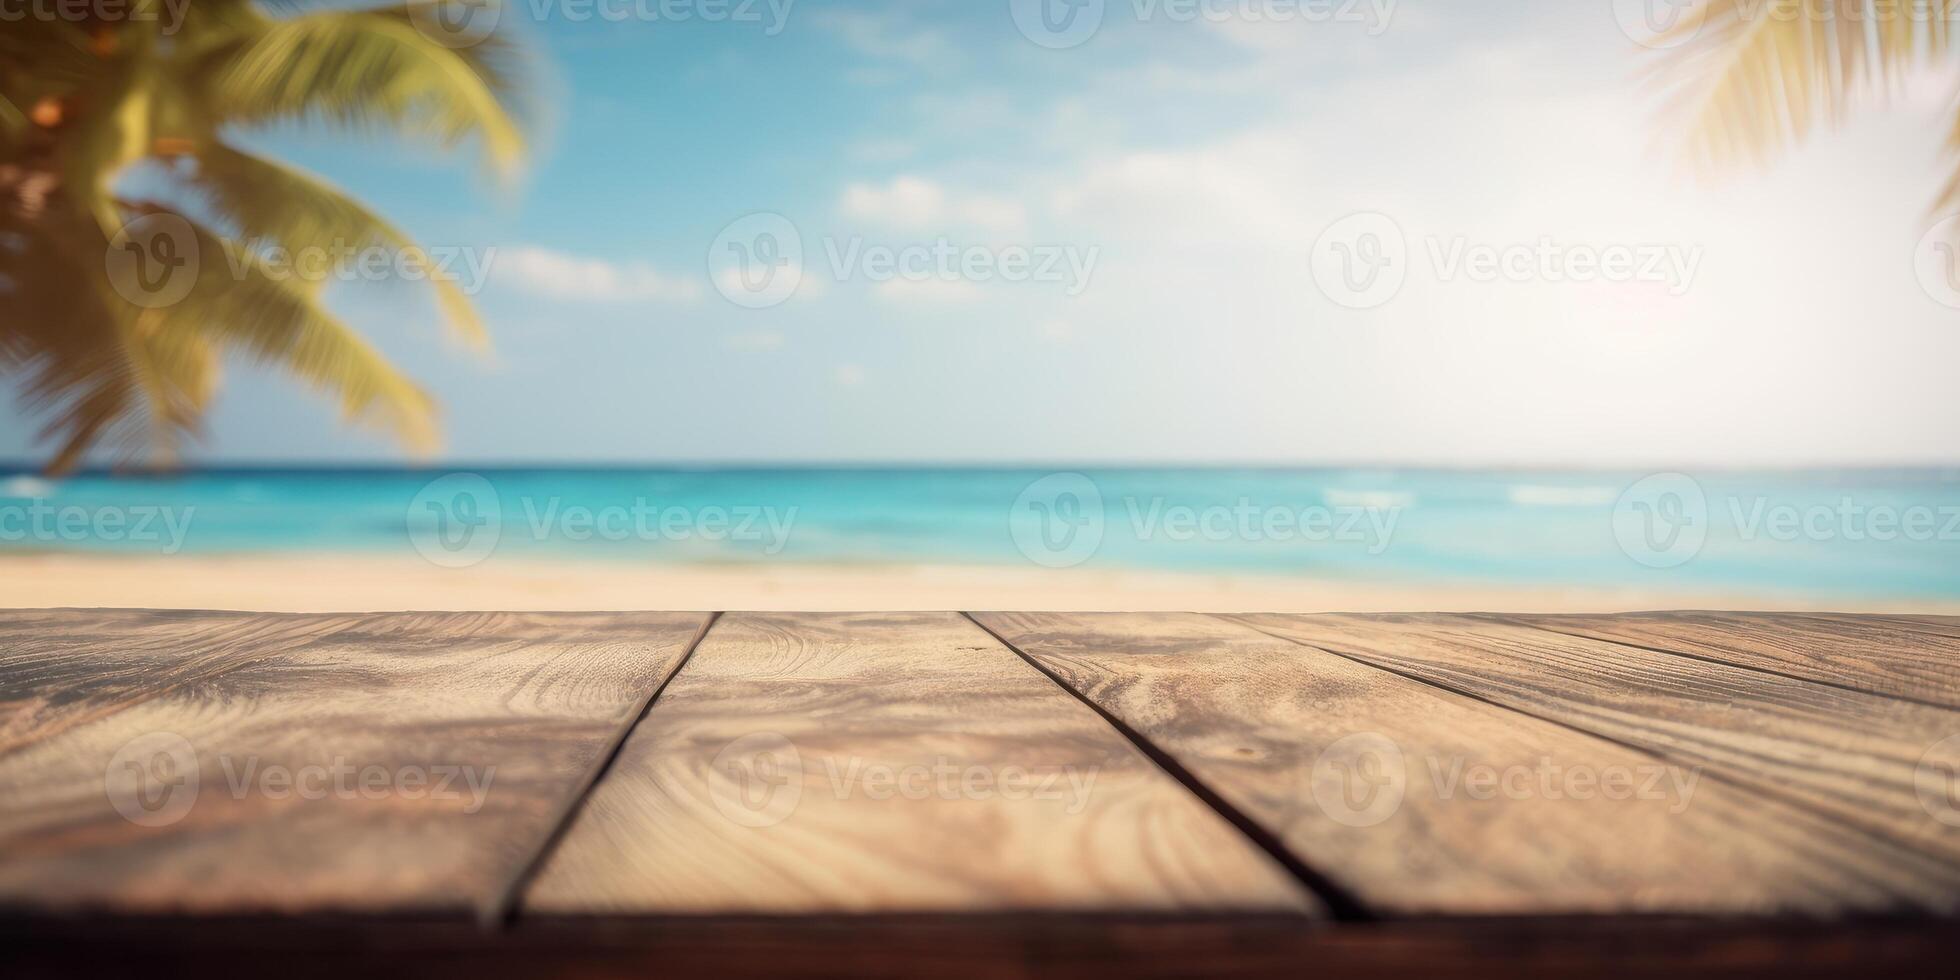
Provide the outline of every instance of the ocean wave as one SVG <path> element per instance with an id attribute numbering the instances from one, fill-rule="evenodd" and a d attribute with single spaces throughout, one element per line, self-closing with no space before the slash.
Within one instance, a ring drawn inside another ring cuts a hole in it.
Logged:
<path id="1" fill-rule="evenodd" d="M 21 475 L 0 482 L 0 497 L 35 499 L 50 497 L 55 493 L 55 486 L 48 481 L 29 476 Z"/>
<path id="2" fill-rule="evenodd" d="M 1593 506 L 1611 504 L 1618 498 L 1618 491 L 1611 487 L 1573 487 L 1530 485 L 1514 485 L 1507 488 L 1507 498 L 1513 505 L 1554 507 Z"/>
<path id="3" fill-rule="evenodd" d="M 1409 492 L 1377 490 L 1350 490 L 1329 488 L 1322 491 L 1324 503 L 1334 507 L 1352 507 L 1377 509 L 1406 508 L 1414 503 L 1415 495 Z"/>

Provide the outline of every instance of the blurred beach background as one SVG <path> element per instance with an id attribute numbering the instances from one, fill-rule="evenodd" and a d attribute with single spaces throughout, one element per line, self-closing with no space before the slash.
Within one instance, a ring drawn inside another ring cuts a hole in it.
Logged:
<path id="1" fill-rule="evenodd" d="M 1086 469 L 501 469 L 439 474 L 412 469 L 209 470 L 152 478 L 81 476 L 53 484 L 22 473 L 0 480 L 0 500 L 17 518 L 0 529 L 0 565 L 9 575 L 8 605 L 224 606 L 306 611 L 416 607 L 554 609 L 672 608 L 819 609 L 906 608 L 1553 611 L 1668 608 L 1960 610 L 1960 470 L 1677 473 L 1427 470 Z"/>
<path id="2" fill-rule="evenodd" d="M 1938 38 L 1871 59 L 1906 66 L 1883 87 L 1832 74 L 1843 104 L 1804 112 L 1720 64 L 1770 72 L 1829 61 L 1785 56 L 1812 34 L 1683 15 L 1672 2 L 955 2 L 244 4 L 193 0 L 175 45 L 150 43 L 167 22 L 9 23 L 0 103 L 0 394 L 17 407 L 0 415 L 0 605 L 335 610 L 413 608 L 1511 610 L 1718 608 L 1960 611 L 1959 278 L 1946 134 L 1959 79 Z M 107 145 L 93 205 L 60 153 Z M 146 261 L 173 270 L 202 245 L 192 284 L 160 301 Z M 82 232 L 46 231 L 62 207 Z M 236 154 L 285 162 L 272 177 Z M 124 77 L 98 65 L 166 66 Z"/>

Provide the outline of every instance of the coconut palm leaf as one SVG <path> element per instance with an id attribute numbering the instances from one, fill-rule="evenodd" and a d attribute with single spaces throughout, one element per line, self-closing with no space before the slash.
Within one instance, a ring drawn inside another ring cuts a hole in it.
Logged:
<path id="1" fill-rule="evenodd" d="M 512 50 L 494 36 L 473 47 L 452 49 L 431 41 L 418 31 L 408 8 L 382 10 L 324 11 L 276 21 L 205 53 L 196 62 L 190 84 L 201 92 L 212 116 L 224 123 L 259 125 L 297 120 L 336 125 L 371 135 L 383 134 L 408 139 L 429 139 L 451 149 L 469 137 L 479 138 L 486 163 L 501 176 L 509 176 L 523 158 L 524 140 L 510 107 L 519 101 L 511 70 Z"/>
<path id="2" fill-rule="evenodd" d="M 426 262 L 426 252 L 390 223 L 319 177 L 212 141 L 199 149 L 194 173 L 180 178 L 187 198 L 199 200 L 241 242 L 270 241 L 291 249 L 322 245 L 358 250 L 379 246 Z M 479 349 L 487 345 L 487 333 L 468 296 L 453 277 L 430 277 L 447 320 L 461 339 Z"/>
<path id="3" fill-rule="evenodd" d="M 477 147 L 490 170 L 507 176 L 522 159 L 526 66 L 518 50 L 498 36 L 470 48 L 450 49 L 415 30 L 418 0 L 373 10 L 283 2 L 265 8 L 249 0 L 198 0 L 174 36 L 163 39 L 154 20 L 82 25 L 30 19 L 0 32 L 0 373 L 15 375 L 22 408 L 47 420 L 41 438 L 57 443 L 49 469 L 66 471 L 98 446 L 126 459 L 144 451 L 167 458 L 199 434 L 228 353 L 275 367 L 334 399 L 349 422 L 376 427 L 418 450 L 433 447 L 437 434 L 434 402 L 357 333 L 324 309 L 317 284 L 291 281 L 265 265 L 263 248 L 386 248 L 414 256 L 420 251 L 403 231 L 323 179 L 237 148 L 237 129 L 280 124 L 323 124 L 368 135 Z M 188 296 L 167 308 L 146 309 L 115 293 L 103 259 L 121 223 L 160 209 L 187 219 L 204 257 Z M 485 332 L 466 295 L 452 282 L 434 282 L 444 316 L 462 337 L 481 347 Z M 144 200 L 120 197 L 139 173 Z"/>
<path id="4" fill-rule="evenodd" d="M 1807 140 L 1817 129 L 1839 123 L 1855 106 L 1885 104 L 1913 70 L 1949 56 L 1954 40 L 1951 22 L 1960 0 L 1923 0 L 1915 5 L 1882 0 L 1703 0 L 1649 42 L 1667 53 L 1657 65 L 1656 82 L 1670 90 L 1667 118 L 1683 120 L 1681 154 L 1702 170 L 1767 164 L 1782 152 Z M 1953 203 L 1955 186 L 1948 186 L 1941 203 Z M 1960 128 L 1956 128 L 1951 145 L 1960 151 Z"/>

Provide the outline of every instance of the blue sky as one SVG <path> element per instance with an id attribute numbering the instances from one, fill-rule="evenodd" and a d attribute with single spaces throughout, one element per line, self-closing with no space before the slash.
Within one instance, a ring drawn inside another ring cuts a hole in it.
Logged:
<path id="1" fill-rule="evenodd" d="M 429 245 L 489 255 L 479 302 L 496 342 L 490 357 L 471 356 L 443 338 L 430 305 L 403 283 L 337 287 L 334 304 L 443 401 L 447 460 L 526 462 L 1183 462 L 1522 464 L 1951 462 L 1960 408 L 1948 377 L 1960 351 L 1959 315 L 1920 287 L 1913 262 L 1943 170 L 1944 79 L 1935 79 L 1762 173 L 1692 181 L 1670 164 L 1647 52 L 1618 27 L 1610 0 L 1476 5 L 1428 0 L 1358 6 L 1355 19 L 1256 18 L 1262 3 L 1213 2 L 1196 21 L 1146 0 L 1108 0 L 1098 32 L 1078 47 L 1048 50 L 1018 31 L 1008 0 L 797 1 L 773 36 L 768 23 L 670 19 L 580 20 L 564 0 L 508 0 L 499 29 L 529 42 L 540 62 L 537 152 L 523 178 L 500 189 L 463 157 L 318 133 L 269 133 L 261 144 L 352 189 Z M 231 370 L 199 460 L 392 462 L 403 457 L 385 438 L 343 429 L 322 400 L 241 364 Z M 795 226 L 805 247 L 800 285 L 785 303 L 756 310 L 727 301 L 709 275 L 710 251 L 731 221 L 762 211 Z M 941 243 L 992 255 L 1037 248 L 1094 262 L 1084 282 L 928 277 L 891 283 L 829 260 L 853 248 L 924 249 Z M 1384 214 L 1407 239 L 1407 282 L 1385 303 L 1356 310 L 1328 295 L 1323 232 L 1354 213 Z M 1460 257 L 1540 246 L 1693 259 L 1693 272 L 1626 281 L 1556 282 L 1537 272 L 1476 280 Z M 33 425 L 10 410 L 0 417 L 0 458 L 31 458 Z"/>

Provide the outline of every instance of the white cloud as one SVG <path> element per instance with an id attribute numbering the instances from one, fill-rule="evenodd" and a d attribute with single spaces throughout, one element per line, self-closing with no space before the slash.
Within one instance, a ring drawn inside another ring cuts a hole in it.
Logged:
<path id="1" fill-rule="evenodd" d="M 882 185 L 859 181 L 846 187 L 838 207 L 845 217 L 890 228 L 911 231 L 945 231 L 955 227 L 979 229 L 996 232 L 1014 232 L 1023 228 L 1027 220 L 1026 209 L 1014 199 L 980 194 L 953 194 L 935 180 L 912 175 L 901 175 Z"/>
<path id="2" fill-rule="evenodd" d="M 876 58 L 895 60 L 921 67 L 944 67 L 954 62 L 961 52 L 936 30 L 914 28 L 892 16 L 860 11 L 828 11 L 815 18 L 815 23 L 839 36 L 851 48 L 861 54 Z"/>
<path id="3" fill-rule="evenodd" d="M 493 263 L 493 277 L 527 291 L 557 299 L 608 302 L 656 300 L 669 301 L 692 301 L 700 296 L 700 286 L 692 280 L 667 275 L 642 262 L 619 264 L 596 258 L 582 257 L 531 246 L 501 249 Z"/>
<path id="4" fill-rule="evenodd" d="M 836 384 L 845 387 L 856 387 L 864 382 L 866 375 L 864 369 L 859 365 L 846 363 L 838 365 L 833 370 L 833 379 Z"/>

